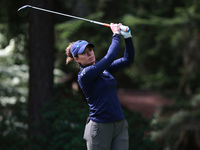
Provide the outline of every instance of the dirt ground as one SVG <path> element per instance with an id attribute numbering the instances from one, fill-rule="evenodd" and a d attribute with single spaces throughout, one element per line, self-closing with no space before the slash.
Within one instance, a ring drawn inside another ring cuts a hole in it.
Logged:
<path id="1" fill-rule="evenodd" d="M 137 91 L 132 91 L 118 90 L 118 96 L 120 100 L 121 104 L 121 105 L 130 110 L 133 110 L 141 112 L 142 116 L 145 118 L 152 118 L 157 109 L 158 108 L 164 105 L 168 105 L 172 104 L 172 101 L 164 97 L 159 94 L 151 92 Z"/>

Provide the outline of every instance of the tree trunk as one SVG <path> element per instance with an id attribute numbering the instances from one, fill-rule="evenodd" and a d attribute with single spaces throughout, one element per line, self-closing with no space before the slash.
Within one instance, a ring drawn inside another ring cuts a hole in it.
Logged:
<path id="1" fill-rule="evenodd" d="M 53 78 L 54 56 L 54 31 L 53 16 L 52 14 L 31 9 L 29 16 L 30 43 L 29 44 L 30 48 L 29 57 L 30 60 L 29 65 L 30 68 L 29 73 L 30 77 L 29 82 L 29 96 L 28 103 L 29 123 L 28 136 L 31 144 L 30 149 L 36 149 L 34 148 L 37 144 L 37 148 L 42 149 L 46 149 L 47 143 L 44 141 L 48 141 L 44 138 L 46 133 L 45 129 L 46 129 L 44 122 L 44 118 L 42 116 L 41 111 L 45 104 L 49 102 L 52 96 Z M 54 5 L 53 0 L 30 0 L 30 5 L 37 6 L 39 7 L 53 10 Z"/>

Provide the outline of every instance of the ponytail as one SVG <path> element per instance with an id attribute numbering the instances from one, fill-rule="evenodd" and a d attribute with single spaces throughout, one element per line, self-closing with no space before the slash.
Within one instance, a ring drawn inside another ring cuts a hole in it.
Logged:
<path id="1" fill-rule="evenodd" d="M 67 64 L 73 60 L 74 59 L 72 55 L 70 50 L 74 42 L 70 43 L 68 47 L 65 49 L 65 53 L 67 56 L 66 60 L 66 64 Z"/>

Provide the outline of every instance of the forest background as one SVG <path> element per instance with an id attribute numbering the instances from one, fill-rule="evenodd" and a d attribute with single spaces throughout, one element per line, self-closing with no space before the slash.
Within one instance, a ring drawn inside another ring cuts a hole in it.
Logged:
<path id="1" fill-rule="evenodd" d="M 199 79 L 200 71 L 199 67 L 200 57 L 200 0 L 157 0 L 153 1 L 141 0 L 99 0 L 95 1 L 83 0 L 68 0 L 64 1 L 58 0 L 30 0 L 10 1 L 0 0 L 0 36 L 0 148 L 3 150 L 21 150 L 25 149 L 44 150 L 53 150 L 57 149 L 64 150 L 78 150 L 86 149 L 85 141 L 82 139 L 85 122 L 88 112 L 88 107 L 80 90 L 78 89 L 76 80 L 79 69 L 75 63 L 65 64 L 65 49 L 70 42 L 83 39 L 95 44 L 95 49 L 96 59 L 98 60 L 104 56 L 111 42 L 112 33 L 110 29 L 105 27 L 82 21 L 32 10 L 28 16 L 22 17 L 18 16 L 17 9 L 24 5 L 28 4 L 97 21 L 108 23 L 121 23 L 130 27 L 135 48 L 135 64 L 114 75 L 118 82 L 118 89 L 138 91 L 148 91 L 160 93 L 167 98 L 173 100 L 173 105 L 163 107 L 160 112 L 150 119 L 143 118 L 139 112 L 123 109 L 129 124 L 130 150 L 157 150 L 171 149 L 181 150 L 194 149 L 192 150 L 200 149 L 200 77 Z M 121 50 L 119 57 L 123 55 L 124 42 L 122 37 L 121 42 Z"/>

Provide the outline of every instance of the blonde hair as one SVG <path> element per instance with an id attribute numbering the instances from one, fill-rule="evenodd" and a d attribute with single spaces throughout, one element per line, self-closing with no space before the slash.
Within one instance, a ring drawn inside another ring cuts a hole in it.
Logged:
<path id="1" fill-rule="evenodd" d="M 74 42 L 70 43 L 68 47 L 65 49 L 65 53 L 67 56 L 66 60 L 66 64 L 67 64 L 73 60 L 74 59 L 71 53 L 71 51 L 70 51 L 72 46 Z"/>

